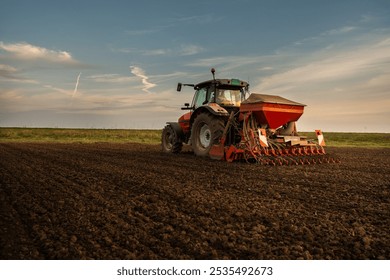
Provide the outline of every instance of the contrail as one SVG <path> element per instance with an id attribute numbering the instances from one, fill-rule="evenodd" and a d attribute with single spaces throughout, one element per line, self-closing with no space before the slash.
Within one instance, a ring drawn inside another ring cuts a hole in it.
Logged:
<path id="1" fill-rule="evenodd" d="M 139 67 L 135 66 L 130 66 L 130 69 L 131 73 L 140 78 L 141 78 L 142 84 L 145 86 L 141 89 L 145 92 L 150 93 L 150 92 L 148 89 L 155 87 L 157 85 L 148 81 L 149 77 L 145 74 L 144 70 Z"/>
<path id="2" fill-rule="evenodd" d="M 82 73 L 80 72 L 77 78 L 75 87 L 74 91 L 72 95 L 72 100 L 73 98 L 77 92 L 78 87 L 79 83 L 79 80 Z"/>

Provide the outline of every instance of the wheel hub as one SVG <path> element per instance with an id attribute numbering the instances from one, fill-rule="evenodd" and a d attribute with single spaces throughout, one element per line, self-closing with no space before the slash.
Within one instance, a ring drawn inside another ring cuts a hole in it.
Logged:
<path id="1" fill-rule="evenodd" d="M 200 128 L 199 138 L 201 145 L 205 148 L 209 147 L 209 146 L 211 142 L 211 131 L 208 125 L 206 124 L 205 124 Z"/>
<path id="2" fill-rule="evenodd" d="M 166 145 L 168 148 L 172 148 L 173 144 L 174 136 L 173 137 L 172 133 L 167 133 L 165 139 Z"/>

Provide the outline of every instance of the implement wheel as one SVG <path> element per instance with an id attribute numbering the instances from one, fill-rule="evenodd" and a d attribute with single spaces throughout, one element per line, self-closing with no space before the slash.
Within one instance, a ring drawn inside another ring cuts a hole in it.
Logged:
<path id="1" fill-rule="evenodd" d="M 224 119 L 213 115 L 208 113 L 202 113 L 198 116 L 197 116 L 192 126 L 191 135 L 191 142 L 194 153 L 198 156 L 208 156 L 212 145 L 219 143 L 220 139 L 222 136 L 224 128 Z"/>
<path id="2" fill-rule="evenodd" d="M 162 138 L 161 142 L 162 147 L 162 151 L 168 153 L 177 153 L 181 152 L 183 144 L 182 143 L 181 139 L 180 139 L 172 126 L 168 124 L 164 128 L 162 132 Z"/>

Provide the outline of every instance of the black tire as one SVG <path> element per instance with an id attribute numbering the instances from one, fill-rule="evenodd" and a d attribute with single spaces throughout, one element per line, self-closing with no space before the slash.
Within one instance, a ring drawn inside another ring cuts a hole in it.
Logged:
<path id="1" fill-rule="evenodd" d="M 183 144 L 182 143 L 174 129 L 171 125 L 166 125 L 163 130 L 162 133 L 161 146 L 162 144 L 162 151 L 166 153 L 172 153 L 176 154 L 181 152 Z"/>
<path id="2" fill-rule="evenodd" d="M 194 152 L 197 156 L 208 156 L 212 145 L 219 143 L 223 133 L 224 127 L 224 119 L 220 117 L 217 117 L 209 113 L 202 113 L 196 117 L 192 126 L 191 133 L 191 142 L 192 148 Z"/>

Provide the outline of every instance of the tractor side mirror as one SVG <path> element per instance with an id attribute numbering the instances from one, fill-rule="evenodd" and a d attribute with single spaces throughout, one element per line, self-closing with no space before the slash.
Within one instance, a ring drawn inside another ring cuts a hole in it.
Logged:
<path id="1" fill-rule="evenodd" d="M 177 86 L 177 91 L 180 92 L 182 87 L 182 83 L 178 83 Z"/>
<path id="2" fill-rule="evenodd" d="M 182 107 L 181 110 L 191 110 L 194 108 L 189 106 L 191 105 L 189 103 L 185 103 L 184 106 L 186 107 Z"/>

